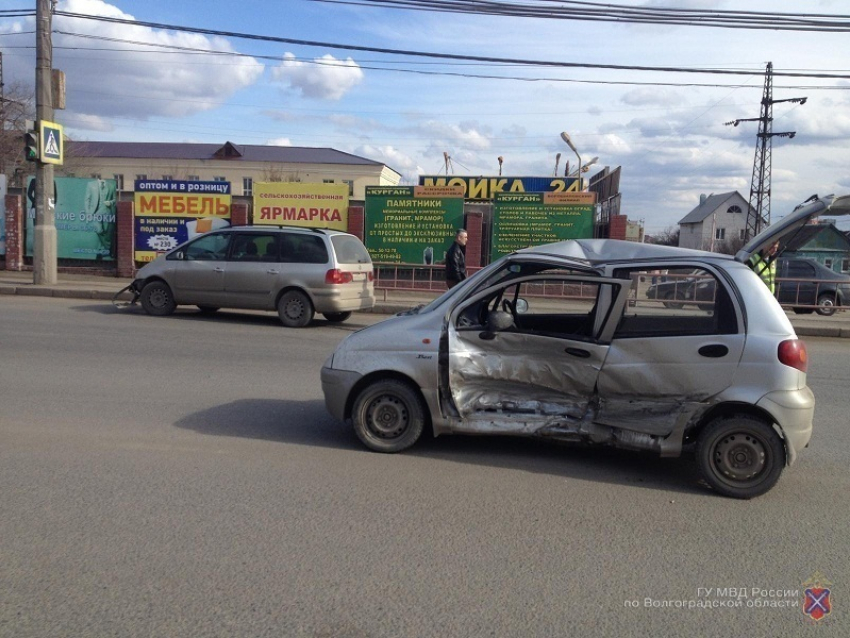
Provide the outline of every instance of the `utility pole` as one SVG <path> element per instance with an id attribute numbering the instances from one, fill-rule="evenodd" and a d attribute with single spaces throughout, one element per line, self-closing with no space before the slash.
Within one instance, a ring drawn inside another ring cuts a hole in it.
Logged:
<path id="1" fill-rule="evenodd" d="M 796 132 L 782 132 L 776 133 L 772 132 L 773 112 L 773 103 L 790 102 L 805 104 L 807 97 L 778 100 L 772 100 L 772 81 L 773 71 L 772 62 L 767 63 L 760 118 L 737 119 L 724 124 L 737 127 L 741 122 L 758 121 L 759 125 L 754 161 L 744 241 L 746 242 L 770 225 L 770 210 L 772 155 L 772 140 L 773 136 L 795 138 Z"/>
<path id="2" fill-rule="evenodd" d="M 33 258 L 34 284 L 53 284 L 57 282 L 57 233 L 55 225 L 54 186 L 54 169 L 52 164 L 43 162 L 40 157 L 36 162 L 36 180 Z M 52 10 L 53 0 L 37 0 L 36 23 L 36 68 L 35 72 L 36 102 L 36 131 L 42 121 L 52 122 L 54 114 L 52 88 Z M 43 141 L 39 139 L 39 146 L 43 145 Z"/>

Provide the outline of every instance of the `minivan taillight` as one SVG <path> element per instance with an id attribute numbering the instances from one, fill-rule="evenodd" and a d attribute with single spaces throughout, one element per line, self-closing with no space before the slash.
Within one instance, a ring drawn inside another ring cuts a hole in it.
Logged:
<path id="1" fill-rule="evenodd" d="M 798 339 L 789 339 L 781 342 L 778 347 L 778 358 L 781 363 L 799 370 L 803 372 L 807 372 L 808 360 L 806 347 L 804 342 Z"/>
<path id="2" fill-rule="evenodd" d="M 350 272 L 343 271 L 339 269 L 331 269 L 326 272 L 325 281 L 326 284 L 342 284 L 351 283 L 353 280 L 353 274 Z"/>

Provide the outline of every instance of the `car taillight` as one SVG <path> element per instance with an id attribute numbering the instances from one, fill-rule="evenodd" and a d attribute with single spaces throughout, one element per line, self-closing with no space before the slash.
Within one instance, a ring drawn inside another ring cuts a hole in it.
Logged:
<path id="1" fill-rule="evenodd" d="M 808 360 L 806 347 L 804 342 L 798 339 L 784 340 L 778 345 L 778 358 L 781 363 L 799 370 L 803 372 L 807 372 Z"/>
<path id="2" fill-rule="evenodd" d="M 372 282 L 374 280 L 374 276 L 373 271 L 369 271 L 367 276 L 368 280 L 368 281 Z"/>
<path id="3" fill-rule="evenodd" d="M 326 272 L 325 281 L 326 284 L 345 284 L 353 281 L 353 274 L 350 272 L 343 271 L 339 269 L 331 269 Z"/>

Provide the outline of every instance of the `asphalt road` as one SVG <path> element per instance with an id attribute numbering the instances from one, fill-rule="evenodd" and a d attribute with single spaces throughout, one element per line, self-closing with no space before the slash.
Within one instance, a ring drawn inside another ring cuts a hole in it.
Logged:
<path id="1" fill-rule="evenodd" d="M 0 637 L 371 637 L 742 636 L 850 636 L 850 554 L 847 541 L 850 450 L 850 342 L 809 338 L 810 380 L 818 401 L 815 438 L 770 494 L 746 503 L 717 496 L 700 484 L 690 461 L 509 439 L 450 437 L 424 440 L 407 454 L 383 455 L 367 452 L 348 428 L 325 413 L 319 382 L 320 364 L 350 330 L 382 317 L 356 314 L 350 323 L 287 331 L 272 314 L 224 313 L 208 319 L 190 311 L 156 319 L 100 301 L 9 296 L 0 300 Z M 833 612 L 817 625 L 802 614 L 803 584 L 818 571 L 832 584 Z"/>

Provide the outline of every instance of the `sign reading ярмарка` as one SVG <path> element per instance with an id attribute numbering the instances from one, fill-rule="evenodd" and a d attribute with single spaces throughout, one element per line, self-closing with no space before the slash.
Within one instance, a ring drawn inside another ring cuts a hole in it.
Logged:
<path id="1" fill-rule="evenodd" d="M 496 193 L 494 198 L 493 224 L 491 250 L 491 262 L 502 256 L 523 248 L 569 239 L 589 238 L 593 237 L 593 223 L 596 193 L 590 192 L 568 193 Z"/>
<path id="2" fill-rule="evenodd" d="M 444 261 L 446 252 L 454 239 L 456 230 L 462 227 L 463 219 L 463 189 L 457 186 L 441 187 L 410 186 L 394 187 L 367 187 L 365 194 L 365 224 L 364 243 L 374 262 L 403 263 L 432 265 Z"/>

